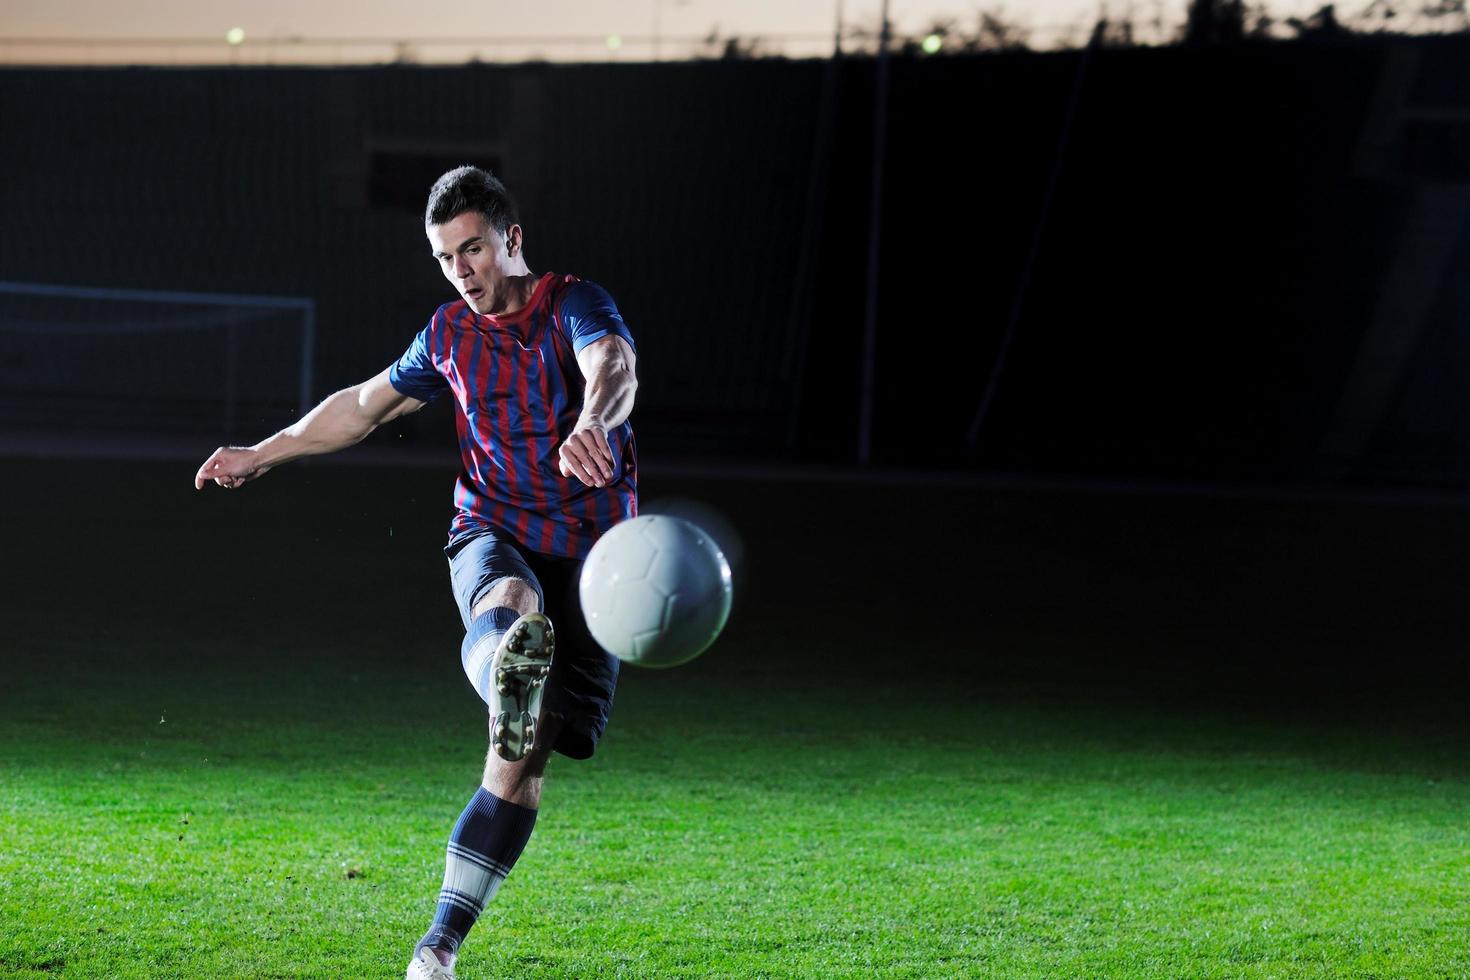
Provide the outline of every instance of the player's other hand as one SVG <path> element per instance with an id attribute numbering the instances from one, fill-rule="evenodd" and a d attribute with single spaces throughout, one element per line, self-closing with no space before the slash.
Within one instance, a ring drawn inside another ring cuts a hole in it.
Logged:
<path id="1" fill-rule="evenodd" d="M 559 469 L 563 476 L 576 478 L 586 486 L 604 487 L 613 480 L 613 455 L 604 428 L 599 422 L 580 422 L 559 449 Z"/>
<path id="2" fill-rule="evenodd" d="M 270 467 L 259 464 L 259 455 L 255 450 L 235 447 L 220 447 L 214 451 L 197 472 L 194 481 L 196 489 L 202 489 L 211 480 L 219 486 L 233 489 L 266 473 Z"/>

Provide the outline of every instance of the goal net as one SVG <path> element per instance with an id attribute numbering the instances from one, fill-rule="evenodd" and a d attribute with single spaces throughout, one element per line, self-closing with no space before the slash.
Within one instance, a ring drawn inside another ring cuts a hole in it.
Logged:
<path id="1" fill-rule="evenodd" d="M 304 298 L 76 287 L 0 281 L 0 427 L 10 431 L 166 435 L 209 435 L 227 439 L 237 434 L 268 432 L 290 423 L 311 406 L 315 304 Z"/>

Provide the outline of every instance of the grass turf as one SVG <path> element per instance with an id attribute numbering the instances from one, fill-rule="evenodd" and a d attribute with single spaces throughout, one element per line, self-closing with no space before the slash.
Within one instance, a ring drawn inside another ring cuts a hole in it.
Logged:
<path id="1" fill-rule="evenodd" d="M 1265 504 L 1190 503 L 1162 516 L 1145 505 L 1075 498 L 967 497 L 978 525 L 1013 528 L 949 581 L 965 587 L 916 618 L 914 594 L 881 583 L 890 613 L 861 598 L 870 574 L 834 533 L 824 569 L 806 566 L 784 546 L 808 509 L 799 488 L 740 493 L 736 522 L 751 529 L 749 579 L 726 638 L 705 658 L 671 673 L 626 673 L 613 723 L 596 760 L 552 765 L 537 835 L 461 955 L 461 976 L 795 976 L 1446 977 L 1470 975 L 1470 776 L 1462 721 L 1399 683 L 1311 685 L 1312 654 L 1229 688 L 1230 637 L 1262 634 L 1357 652 L 1365 662 L 1382 609 L 1344 608 L 1327 637 L 1323 620 L 1241 610 L 1251 584 L 1217 596 L 1218 563 L 1157 599 L 1160 556 L 1185 532 L 1225 555 L 1243 528 L 1285 549 L 1354 537 L 1358 556 L 1377 534 L 1398 549 L 1459 534 L 1456 515 L 1334 513 L 1310 525 Z M 386 977 L 399 975 L 438 890 L 444 837 L 475 783 L 484 747 L 483 716 L 458 671 L 456 622 L 437 555 L 444 479 L 318 468 L 280 474 L 236 494 L 176 495 L 172 469 L 132 466 L 107 475 L 115 515 L 90 534 L 60 465 L 36 464 L 23 479 L 56 488 L 11 535 L 4 588 L 14 607 L 0 674 L 0 975 L 87 977 Z M 1421 649 L 1455 640 L 1461 622 L 1407 579 L 1426 570 L 1422 554 L 1399 573 L 1380 564 L 1371 593 L 1420 594 Z M 1154 571 L 1096 581 L 1085 569 L 1115 563 L 1121 549 Z M 970 587 L 990 585 L 990 616 L 958 614 Z M 1042 526 L 1067 542 L 1048 546 L 1045 575 L 1028 579 Z M 1327 553 L 1318 571 L 1350 590 L 1356 571 Z M 1160 670 L 1164 656 L 1209 662 L 1195 671 Z M 904 670 L 891 670 L 894 631 L 903 632 Z M 343 497 L 363 484 L 380 488 L 372 498 Z M 1460 568 L 1443 558 L 1438 589 Z"/>

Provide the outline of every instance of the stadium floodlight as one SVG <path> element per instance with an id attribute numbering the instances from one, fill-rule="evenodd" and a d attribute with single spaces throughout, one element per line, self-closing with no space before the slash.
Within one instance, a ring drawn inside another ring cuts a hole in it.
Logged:
<path id="1" fill-rule="evenodd" d="M 921 47 L 925 54 L 933 55 L 939 52 L 942 48 L 943 40 L 941 36 L 936 33 L 931 33 L 923 39 Z"/>
<path id="2" fill-rule="evenodd" d="M 617 51 L 622 47 L 623 41 L 621 36 L 617 34 L 609 34 L 606 39 L 606 47 L 611 51 Z"/>
<path id="3" fill-rule="evenodd" d="M 245 39 L 245 33 L 243 29 L 239 27 L 232 27 L 226 32 L 225 39 L 228 44 L 232 46 L 237 46 L 243 43 Z"/>

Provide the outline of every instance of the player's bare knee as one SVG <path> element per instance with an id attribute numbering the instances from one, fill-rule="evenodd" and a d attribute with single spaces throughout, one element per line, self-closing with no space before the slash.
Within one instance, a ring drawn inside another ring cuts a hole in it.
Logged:
<path id="1" fill-rule="evenodd" d="M 486 592 L 475 604 L 472 610 L 472 616 L 478 616 L 490 608 L 505 607 L 513 609 L 522 615 L 540 610 L 540 597 L 534 586 L 529 582 L 520 578 L 509 577 L 499 581 Z"/>
<path id="2" fill-rule="evenodd" d="M 485 779 L 488 783 L 493 777 L 496 781 L 522 782 L 543 777 L 549 757 L 549 751 L 543 752 L 537 746 L 522 759 L 515 762 L 509 762 L 499 757 L 493 750 L 488 754 L 485 770 Z"/>
<path id="3" fill-rule="evenodd" d="M 482 787 L 500 798 L 534 807 L 539 803 L 540 791 L 550 753 L 537 748 L 533 749 L 525 758 L 516 762 L 508 762 L 502 759 L 492 750 L 488 755 L 482 779 Z"/>

